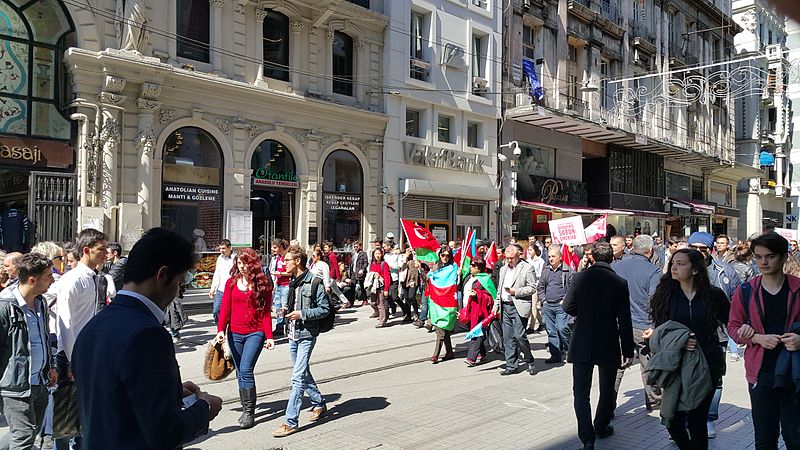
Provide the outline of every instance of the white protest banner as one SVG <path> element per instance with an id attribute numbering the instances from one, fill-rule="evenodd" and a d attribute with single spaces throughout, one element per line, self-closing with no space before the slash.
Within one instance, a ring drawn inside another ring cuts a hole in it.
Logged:
<path id="1" fill-rule="evenodd" d="M 548 224 L 552 238 L 553 243 L 559 244 L 578 245 L 587 243 L 583 223 L 581 216 L 574 216 L 566 218 L 548 221 Z"/>
<path id="2" fill-rule="evenodd" d="M 788 240 L 797 240 L 797 230 L 782 228 L 776 228 L 775 227 L 774 232 L 780 235 Z"/>

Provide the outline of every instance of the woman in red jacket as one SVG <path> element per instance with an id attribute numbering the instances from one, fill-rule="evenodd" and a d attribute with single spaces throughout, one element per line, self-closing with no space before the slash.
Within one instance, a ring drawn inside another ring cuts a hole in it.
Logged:
<path id="1" fill-rule="evenodd" d="M 389 266 L 384 260 L 384 254 L 382 248 L 376 248 L 373 252 L 373 256 L 365 282 L 364 286 L 369 294 L 370 303 L 374 311 L 370 318 L 378 318 L 378 324 L 374 327 L 379 328 L 384 327 L 387 321 L 389 288 L 391 284 L 391 278 Z"/>
<path id="2" fill-rule="evenodd" d="M 253 427 L 256 396 L 256 390 L 253 370 L 262 348 L 274 349 L 271 320 L 272 284 L 262 271 L 260 259 L 252 249 L 244 249 L 237 253 L 236 260 L 225 288 L 219 315 L 217 341 L 224 342 L 226 338 L 226 328 L 238 379 L 240 399 L 243 411 L 239 420 L 240 428 L 246 429 Z"/>

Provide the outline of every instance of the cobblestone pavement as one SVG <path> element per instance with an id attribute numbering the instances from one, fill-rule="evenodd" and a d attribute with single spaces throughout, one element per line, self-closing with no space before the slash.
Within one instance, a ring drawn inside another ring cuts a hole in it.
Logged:
<path id="1" fill-rule="evenodd" d="M 270 434 L 281 423 L 290 387 L 290 368 L 287 347 L 281 340 L 275 350 L 262 352 L 256 368 L 256 382 L 259 394 L 255 427 L 249 430 L 238 430 L 237 419 L 241 412 L 235 375 L 220 382 L 208 382 L 202 375 L 202 362 L 206 342 L 214 336 L 210 314 L 192 316 L 176 349 L 183 378 L 197 382 L 206 390 L 224 398 L 223 412 L 212 422 L 209 434 L 188 445 L 186 449 L 302 449 L 325 448 L 359 449 L 482 448 L 515 449 L 580 449 L 572 405 L 570 365 L 544 365 L 546 335 L 530 336 L 539 373 L 533 377 L 524 372 L 506 378 L 498 375 L 503 362 L 499 355 L 490 354 L 489 361 L 473 369 L 462 362 L 466 352 L 462 333 L 452 338 L 457 345 L 457 359 L 432 365 L 430 359 L 435 335 L 393 319 L 385 329 L 374 329 L 366 308 L 353 308 L 341 313 L 334 331 L 322 335 L 314 351 L 311 370 L 328 402 L 329 412 L 317 423 L 309 424 L 305 410 L 300 417 L 301 432 L 282 439 L 274 439 Z M 598 449 L 653 449 L 676 448 L 655 413 L 645 411 L 638 366 L 633 366 L 624 377 L 614 421 L 615 436 L 597 441 Z M 730 450 L 753 448 L 753 432 L 742 362 L 728 364 L 716 439 L 710 439 L 710 448 Z M 596 387 L 591 400 L 597 401 Z"/>

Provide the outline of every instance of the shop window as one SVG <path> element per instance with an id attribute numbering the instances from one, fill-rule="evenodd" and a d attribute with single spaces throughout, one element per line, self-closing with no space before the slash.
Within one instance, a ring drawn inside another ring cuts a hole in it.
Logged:
<path id="1" fill-rule="evenodd" d="M 555 149 L 551 148 L 536 147 L 523 144 L 520 145 L 521 153 L 519 160 L 518 172 L 530 175 L 551 178 L 555 177 Z"/>
<path id="2" fill-rule="evenodd" d="M 346 34 L 336 31 L 334 37 L 332 54 L 333 62 L 333 93 L 349 96 L 353 96 L 353 75 L 354 71 L 353 44 L 352 38 Z"/>
<path id="3" fill-rule="evenodd" d="M 0 133 L 40 136 L 53 139 L 70 140 L 72 136 L 72 125 L 62 112 L 68 94 L 62 56 L 66 48 L 75 45 L 74 29 L 63 4 L 55 0 L 35 0 L 31 2 L 14 2 L 17 7 L 7 2 L 0 2 L 0 101 Z"/>
<path id="4" fill-rule="evenodd" d="M 687 200 L 691 199 L 691 187 L 692 189 L 691 177 L 670 172 L 666 176 L 666 187 L 667 197 Z"/>
<path id="5" fill-rule="evenodd" d="M 251 159 L 251 167 L 253 171 L 253 187 L 260 186 L 289 187 L 295 188 L 299 186 L 294 158 L 288 148 L 278 141 L 270 140 L 264 140 L 256 149 Z"/>
<path id="6" fill-rule="evenodd" d="M 614 147 L 609 152 L 609 158 L 611 185 L 611 192 L 625 193 L 655 197 L 663 197 L 665 190 L 665 180 L 662 156 L 642 151 L 619 147 Z"/>
<path id="7" fill-rule="evenodd" d="M 361 229 L 363 209 L 363 171 L 360 163 L 353 153 L 346 150 L 336 150 L 329 155 L 325 161 L 323 168 L 322 235 L 323 240 L 332 241 L 337 248 L 349 247 L 355 239 L 361 239 Z"/>
<path id="8" fill-rule="evenodd" d="M 454 143 L 453 139 L 454 135 L 451 128 L 452 120 L 449 116 L 439 115 L 437 122 L 437 138 L 439 143 Z"/>
<path id="9" fill-rule="evenodd" d="M 732 186 L 730 185 L 711 181 L 710 184 L 710 201 L 719 205 L 727 207 L 733 207 L 732 192 L 733 194 Z"/>
<path id="10" fill-rule="evenodd" d="M 223 159 L 220 147 L 214 138 L 206 131 L 196 127 L 184 127 L 173 132 L 166 140 L 164 151 L 162 177 L 162 226 L 195 240 L 200 234 L 208 249 L 213 249 L 222 237 L 222 176 Z"/>
<path id="11" fill-rule="evenodd" d="M 250 209 L 253 214 L 253 243 L 268 248 L 271 240 L 275 238 L 292 239 L 295 219 L 294 206 L 295 189 L 299 187 L 294 158 L 288 148 L 280 142 L 272 140 L 264 140 L 256 149 L 251 159 L 251 167 L 253 171 L 252 186 L 250 198 Z"/>
<path id="12" fill-rule="evenodd" d="M 289 43 L 289 19 L 284 15 L 273 10 L 267 10 L 267 14 L 263 23 L 263 51 L 264 77 L 282 80 L 289 81 L 289 58 L 290 52 Z"/>
<path id="13" fill-rule="evenodd" d="M 208 63 L 210 60 L 210 50 L 209 46 L 210 40 L 210 4 L 208 0 L 177 0 L 177 56 Z"/>
<path id="14" fill-rule="evenodd" d="M 410 109 L 406 109 L 406 135 L 413 137 L 422 137 L 421 133 L 420 122 L 421 112 L 416 110 Z"/>

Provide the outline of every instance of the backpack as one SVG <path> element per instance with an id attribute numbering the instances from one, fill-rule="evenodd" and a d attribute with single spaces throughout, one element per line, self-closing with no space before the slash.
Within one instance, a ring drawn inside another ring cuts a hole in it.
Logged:
<path id="1" fill-rule="evenodd" d="M 746 321 L 744 323 L 751 326 L 751 320 L 749 308 L 749 304 L 752 293 L 752 287 L 749 281 L 744 283 L 740 285 L 741 291 L 741 302 L 743 306 L 746 317 Z M 762 308 L 761 303 L 757 301 L 756 303 L 758 311 L 759 316 L 763 325 L 764 322 L 764 314 Z"/>
<path id="2" fill-rule="evenodd" d="M 329 313 L 325 316 L 317 320 L 319 325 L 319 332 L 324 333 L 334 328 L 335 310 L 329 294 L 327 294 L 329 299 Z M 322 281 L 319 277 L 314 277 L 311 287 L 311 295 L 312 307 L 318 307 L 317 298 L 317 294 Z"/>

